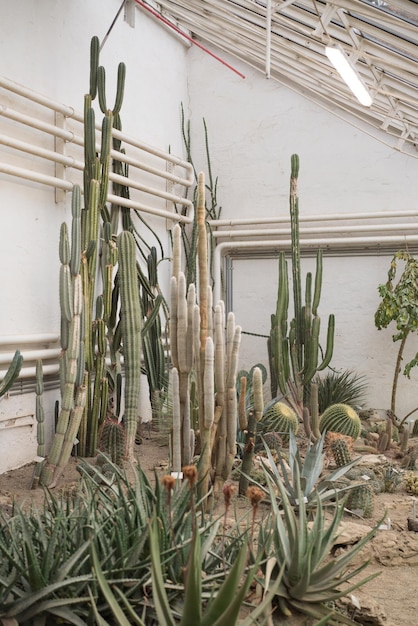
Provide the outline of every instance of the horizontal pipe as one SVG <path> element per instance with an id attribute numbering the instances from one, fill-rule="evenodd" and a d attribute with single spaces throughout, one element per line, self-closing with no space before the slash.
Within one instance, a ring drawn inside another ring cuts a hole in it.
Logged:
<path id="1" fill-rule="evenodd" d="M 382 211 L 371 213 L 359 212 L 353 213 L 320 214 L 311 216 L 305 215 L 299 217 L 299 222 L 332 221 L 340 220 L 373 219 L 395 218 L 404 217 L 418 217 L 418 210 L 401 210 L 399 211 Z M 241 225 L 289 223 L 289 214 L 281 216 L 241 218 L 230 219 L 208 220 L 209 224 L 214 227 L 232 226 Z"/>
<path id="2" fill-rule="evenodd" d="M 281 240 L 241 241 L 232 241 L 220 243 L 215 247 L 213 255 L 213 274 L 214 278 L 213 301 L 216 304 L 221 298 L 221 264 L 222 256 L 234 250 L 241 250 L 268 249 L 279 250 L 291 248 L 292 243 L 291 239 Z M 374 245 L 418 243 L 418 235 L 405 235 L 401 236 L 365 237 L 320 238 L 300 240 L 301 248 L 319 248 L 332 245 L 334 247 L 352 245 L 361 245 L 374 244 Z"/>
<path id="3" fill-rule="evenodd" d="M 58 137 L 68 143 L 72 143 L 83 148 L 84 142 L 84 138 L 72 132 L 47 123 L 4 106 L 0 104 L 0 114 L 7 118 L 53 136 Z M 34 154 L 77 169 L 83 169 L 85 164 L 80 161 L 73 161 L 73 157 L 67 157 L 63 155 L 56 156 L 57 152 L 45 150 L 29 143 L 10 138 L 5 135 L 1 135 L 0 142 L 13 148 Z M 126 154 L 117 150 L 111 150 L 110 155 L 113 159 L 133 166 L 141 170 L 185 187 L 190 187 L 193 181 L 189 178 L 183 178 L 171 172 L 153 167 Z M 100 146 L 97 142 L 97 150 L 100 150 Z"/>
<path id="4" fill-rule="evenodd" d="M 400 231 L 404 232 L 410 230 L 416 230 L 418 226 L 406 223 L 399 224 L 385 224 L 332 226 L 324 226 L 300 228 L 300 236 L 315 234 L 335 233 L 366 232 L 375 232 Z M 290 228 L 276 229 L 269 229 L 235 230 L 233 229 L 225 231 L 220 230 L 211 232 L 214 238 L 235 238 L 240 237 L 279 236 L 288 235 L 292 232 Z"/>
<path id="5" fill-rule="evenodd" d="M 57 349 L 49 348 L 51 349 L 27 350 L 20 350 L 23 357 L 23 362 L 42 360 L 58 359 L 61 354 L 61 348 Z M 15 352 L 5 352 L 0 354 L 0 365 L 9 364 L 12 360 Z"/>
<path id="6" fill-rule="evenodd" d="M 47 333 L 42 334 L 18 335 L 0 336 L 0 346 L 21 345 L 34 344 L 34 345 L 50 343 L 55 343 L 60 340 L 60 336 L 57 334 Z"/>
<path id="7" fill-rule="evenodd" d="M 19 376 L 15 383 L 16 384 L 22 379 L 36 378 L 36 366 L 32 367 L 22 367 L 21 372 L 20 370 Z M 42 370 L 43 368 L 43 375 L 45 376 L 59 373 L 59 364 L 44 364 Z M 6 370 L 0 370 L 0 380 L 2 380 L 6 374 Z"/>
<path id="8" fill-rule="evenodd" d="M 0 76 L 0 86 L 6 89 L 63 115 L 84 124 L 84 116 L 73 108 L 53 100 L 19 84 L 3 76 Z M 191 186 L 194 181 L 194 175 L 193 166 L 188 162 L 175 155 L 149 145 L 149 144 L 133 138 L 117 129 L 112 129 L 112 136 L 119 139 L 125 143 L 133 146 L 180 167 L 184 169 L 188 172 L 188 181 Z M 101 126 L 97 123 L 96 127 L 100 130 Z"/>
<path id="9" fill-rule="evenodd" d="M 110 172 L 109 175 L 109 179 L 113 182 L 115 182 L 129 187 L 173 202 L 178 203 L 184 206 L 193 207 L 193 203 L 192 201 L 177 195 L 162 191 L 137 182 L 132 179 L 128 177 L 123 176 Z"/>
<path id="10" fill-rule="evenodd" d="M 56 177 L 38 173 L 34 171 L 6 164 L 0 162 L 0 172 L 13 176 L 40 183 L 67 191 L 71 191 L 73 187 L 73 183 L 60 179 Z"/>
<path id="11" fill-rule="evenodd" d="M 68 191 L 73 190 L 73 183 L 55 177 L 37 173 L 33 171 L 18 167 L 0 163 L 0 172 L 29 180 Z M 179 222 L 188 223 L 193 223 L 193 217 L 182 215 L 162 209 L 159 209 L 125 198 L 112 194 L 108 194 L 107 201 L 136 210 L 141 211 L 154 215 Z"/>
<path id="12" fill-rule="evenodd" d="M 136 210 L 145 212 L 171 220 L 184 223 L 193 223 L 193 216 L 186 216 L 173 212 L 162 209 L 157 209 L 132 200 L 128 198 L 124 198 L 113 194 L 108 194 L 107 200 L 115 205 L 119 205 Z"/>

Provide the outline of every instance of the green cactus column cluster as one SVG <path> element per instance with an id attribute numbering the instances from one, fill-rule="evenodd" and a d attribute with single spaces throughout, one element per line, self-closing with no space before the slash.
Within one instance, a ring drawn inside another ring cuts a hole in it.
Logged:
<path id="1" fill-rule="evenodd" d="M 172 374 L 173 431 L 172 436 L 172 470 L 177 472 L 192 459 L 194 448 L 194 435 L 190 405 L 191 373 L 195 382 L 200 457 L 198 465 L 200 493 L 207 494 L 212 483 L 221 484 L 228 478 L 236 452 L 237 407 L 236 381 L 241 333 L 241 328 L 237 326 L 232 311 L 226 317 L 224 304 L 222 300 L 213 307 L 212 292 L 209 282 L 207 239 L 205 217 L 205 193 L 204 174 L 200 173 L 198 179 L 197 220 L 198 242 L 198 291 L 192 282 L 186 292 L 186 280 L 181 268 L 181 231 L 177 224 L 173 230 L 173 273 L 171 281 L 170 310 L 170 348 L 173 367 Z"/>
<path id="2" fill-rule="evenodd" d="M 240 429 L 245 435 L 245 439 L 239 484 L 239 495 L 245 495 L 249 484 L 249 477 L 253 469 L 255 442 L 257 431 L 257 424 L 262 420 L 264 405 L 262 372 L 259 367 L 255 367 L 253 371 L 252 380 L 252 388 L 253 396 L 250 409 L 247 414 L 245 398 L 246 396 L 247 380 L 246 376 L 241 378 L 241 382 L 239 404 L 239 421 Z"/>
<path id="3" fill-rule="evenodd" d="M 293 318 L 288 324 L 289 298 L 289 280 L 287 263 L 284 251 L 279 254 L 279 275 L 276 311 L 271 317 L 271 330 L 268 342 L 272 387 L 272 396 L 276 397 L 280 393 L 287 396 L 302 419 L 304 412 L 304 389 L 311 381 L 316 372 L 325 369 L 331 361 L 333 350 L 335 320 L 333 314 L 329 314 L 326 347 L 322 357 L 320 345 L 320 318 L 318 313 L 322 284 L 322 251 L 318 249 L 316 259 L 316 269 L 314 283 L 312 273 L 308 272 L 306 276 L 304 299 L 302 292 L 299 226 L 299 201 L 297 191 L 297 185 L 299 173 L 299 157 L 295 153 L 291 158 L 290 192 L 289 196 L 291 231 L 291 269 L 293 289 Z M 304 419 L 305 427 L 310 435 L 310 420 Z M 309 411 L 305 411 L 305 417 Z"/>
<path id="4" fill-rule="evenodd" d="M 61 343 L 62 353 L 60 362 L 61 400 L 61 405 L 51 449 L 47 461 L 43 466 L 40 481 L 45 486 L 54 487 L 58 479 L 69 459 L 78 430 L 74 428 L 74 423 L 80 422 L 86 399 L 84 391 L 85 380 L 84 375 L 85 370 L 82 345 L 83 341 L 82 323 L 83 311 L 83 301 L 82 280 L 80 272 L 81 228 L 81 188 L 76 185 L 73 190 L 72 197 L 72 215 L 71 248 L 69 240 L 68 229 L 65 221 L 61 226 L 59 248 L 59 254 L 61 263 L 60 272 Z"/>

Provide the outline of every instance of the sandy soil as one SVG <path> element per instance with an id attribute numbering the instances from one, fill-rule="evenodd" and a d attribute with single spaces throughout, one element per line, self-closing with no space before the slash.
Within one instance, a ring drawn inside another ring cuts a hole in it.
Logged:
<path id="1" fill-rule="evenodd" d="M 347 513 L 346 520 L 368 526 L 372 526 L 385 515 L 385 527 L 390 518 L 390 528 L 379 530 L 376 536 L 364 549 L 359 558 L 359 563 L 370 558 L 370 563 L 362 577 L 378 570 L 380 575 L 354 593 L 361 601 L 365 593 L 372 597 L 387 618 L 382 617 L 382 622 L 388 626 L 415 626 L 418 622 L 418 532 L 408 530 L 408 518 L 412 517 L 414 497 L 406 493 L 404 483 L 400 482 L 394 493 L 381 493 L 376 495 L 373 517 L 369 519 L 356 518 Z M 44 496 L 42 488 L 30 489 L 34 466 L 30 464 L 19 469 L 0 475 L 0 506 L 8 508 L 14 498 L 22 504 L 41 504 Z M 167 449 L 155 436 L 145 440 L 137 447 L 136 453 L 142 468 L 152 476 L 155 468 L 160 476 L 168 472 Z M 78 460 L 72 457 L 54 493 L 72 488 L 79 480 L 80 476 L 76 469 Z"/>

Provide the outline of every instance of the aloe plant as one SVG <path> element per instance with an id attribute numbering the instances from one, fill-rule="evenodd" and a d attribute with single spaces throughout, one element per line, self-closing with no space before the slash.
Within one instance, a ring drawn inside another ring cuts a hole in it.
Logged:
<path id="1" fill-rule="evenodd" d="M 344 500 L 337 499 L 332 518 L 326 521 L 320 495 L 314 492 L 316 503 L 313 521 L 309 522 L 311 515 L 307 507 L 304 488 L 299 471 L 298 464 L 294 476 L 294 488 L 298 506 L 297 515 L 283 482 L 272 480 L 270 473 L 266 472 L 267 483 L 271 501 L 273 514 L 268 523 L 261 526 L 259 540 L 261 546 L 267 545 L 266 554 L 274 553 L 278 563 L 283 564 L 283 570 L 280 574 L 280 584 L 276 594 L 277 607 L 282 615 L 289 616 L 295 612 L 304 614 L 330 625 L 344 624 L 355 626 L 356 622 L 342 613 L 330 608 L 330 603 L 351 593 L 379 574 L 375 573 L 356 582 L 351 581 L 367 567 L 369 561 L 364 561 L 358 566 L 349 567 L 352 560 L 369 540 L 375 535 L 382 520 L 350 550 L 335 558 L 330 556 L 331 549 L 338 535 L 339 527 L 344 511 Z M 280 498 L 280 507 L 276 497 L 276 488 Z M 277 565 L 274 569 L 279 576 L 279 570 Z"/>

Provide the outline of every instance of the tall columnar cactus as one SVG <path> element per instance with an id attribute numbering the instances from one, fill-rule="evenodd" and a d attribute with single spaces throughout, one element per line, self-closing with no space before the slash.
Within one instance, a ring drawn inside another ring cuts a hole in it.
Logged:
<path id="1" fill-rule="evenodd" d="M 333 314 L 329 315 L 326 348 L 324 356 L 320 360 L 320 318 L 318 314 L 322 283 L 322 251 L 318 250 L 316 260 L 316 269 L 313 295 L 312 291 L 312 274 L 307 272 L 304 300 L 302 296 L 299 226 L 299 204 L 297 192 L 297 185 L 299 170 L 299 157 L 295 153 L 291 158 L 290 193 L 291 249 L 294 317 L 288 326 L 289 284 L 287 262 L 283 251 L 279 256 L 279 280 L 276 310 L 271 319 L 271 328 L 269 340 L 269 349 L 273 398 L 280 392 L 289 397 L 300 417 L 303 417 L 304 387 L 309 384 L 316 372 L 327 367 L 332 357 L 333 349 L 335 318 Z M 310 426 L 307 419 L 304 424 L 310 435 Z"/>
<path id="2" fill-rule="evenodd" d="M 44 418 L 43 395 L 44 386 L 43 381 L 43 367 L 42 362 L 39 358 L 36 363 L 36 383 L 35 387 L 36 397 L 36 409 L 35 413 L 37 424 L 37 456 L 32 481 L 31 488 L 35 489 L 38 485 L 45 457 L 45 435 Z"/>
<path id="3" fill-rule="evenodd" d="M 125 386 L 124 393 L 125 403 L 123 421 L 126 432 L 126 459 L 134 461 L 134 445 L 138 422 L 138 402 L 140 386 L 141 360 L 141 314 L 139 296 L 136 257 L 136 249 L 134 237 L 129 231 L 123 231 L 117 238 L 119 257 L 119 280 L 121 315 L 121 322 L 125 376 Z"/>
<path id="4" fill-rule="evenodd" d="M 248 413 L 245 400 L 246 394 L 246 383 L 247 379 L 243 376 L 240 390 L 239 413 L 239 423 L 241 431 L 245 434 L 245 439 L 241 470 L 242 472 L 239 482 L 239 491 L 240 495 L 245 495 L 249 482 L 248 475 L 249 477 L 253 468 L 255 442 L 257 431 L 257 425 L 262 418 L 264 406 L 263 389 L 262 372 L 259 367 L 255 367 L 253 371 L 252 384 L 252 402 L 250 399 L 250 407 Z"/>
<path id="5" fill-rule="evenodd" d="M 72 197 L 72 217 L 71 248 L 69 242 L 68 229 L 65 221 L 61 226 L 59 249 L 59 254 L 61 263 L 60 272 L 61 341 L 62 354 L 60 364 L 61 390 L 61 407 L 53 440 L 47 463 L 43 467 L 41 475 L 41 483 L 45 486 L 55 486 L 59 476 L 68 461 L 78 429 L 74 433 L 69 445 L 70 428 L 74 423 L 73 411 L 77 410 L 77 418 L 81 418 L 79 406 L 81 401 L 85 400 L 85 394 L 80 395 L 79 388 L 84 385 L 84 360 L 79 357 L 85 353 L 81 348 L 83 341 L 82 323 L 83 303 L 82 281 L 80 272 L 81 208 L 81 192 L 80 187 L 76 185 L 73 190 Z M 78 405 L 76 410 L 75 403 L 75 397 L 77 397 Z"/>
<path id="6" fill-rule="evenodd" d="M 199 485 L 202 494 L 207 494 L 211 481 L 221 482 L 228 478 L 236 452 L 237 410 L 236 379 L 241 330 L 235 323 L 234 315 L 231 311 L 226 318 L 222 300 L 212 309 L 212 291 L 209 285 L 208 274 L 207 238 L 205 220 L 205 192 L 204 175 L 200 173 L 198 179 L 197 217 L 199 285 L 197 305 L 195 285 L 191 282 L 186 294 L 186 281 L 181 269 L 180 228 L 176 226 L 173 232 L 173 275 L 171 281 L 170 312 L 170 345 L 173 368 L 173 468 L 175 472 L 190 457 L 193 450 L 193 432 L 190 416 L 190 374 L 193 368 L 197 387 L 198 423 L 200 439 Z"/>

